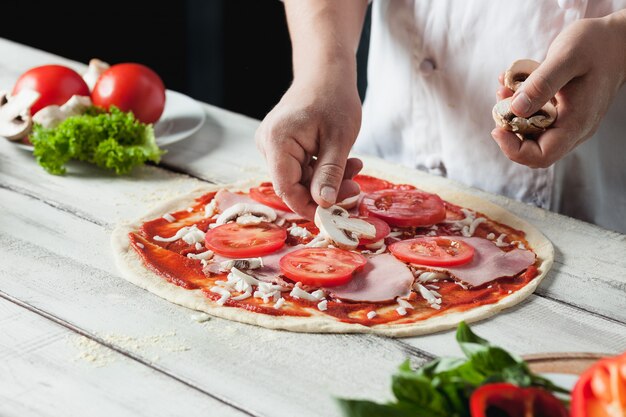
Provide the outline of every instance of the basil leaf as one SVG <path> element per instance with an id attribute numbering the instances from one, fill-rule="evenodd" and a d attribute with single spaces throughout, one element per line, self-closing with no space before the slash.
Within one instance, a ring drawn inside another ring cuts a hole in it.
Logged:
<path id="1" fill-rule="evenodd" d="M 337 399 L 343 415 L 346 417 L 432 417 L 445 416 L 441 414 L 434 414 L 427 410 L 410 405 L 397 403 L 385 404 L 381 404 L 364 400 L 355 400 Z"/>
<path id="2" fill-rule="evenodd" d="M 476 335 L 464 321 L 461 321 L 458 325 L 456 333 L 456 339 L 458 343 L 462 346 L 463 343 L 471 343 L 483 345 L 487 346 L 489 343 L 488 341 Z"/>
<path id="3" fill-rule="evenodd" d="M 432 385 L 429 379 L 412 372 L 401 371 L 392 377 L 392 390 L 395 396 L 400 401 L 430 411 L 433 416 L 447 416 L 446 412 L 449 408 L 447 399 Z"/>

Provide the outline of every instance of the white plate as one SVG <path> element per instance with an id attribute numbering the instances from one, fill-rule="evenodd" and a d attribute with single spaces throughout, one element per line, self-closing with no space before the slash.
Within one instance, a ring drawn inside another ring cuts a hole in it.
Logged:
<path id="1" fill-rule="evenodd" d="M 205 120 L 205 113 L 201 104 L 190 97 L 174 91 L 166 90 L 166 103 L 163 114 L 159 120 L 154 126 L 156 141 L 159 146 L 165 146 L 177 142 L 190 136 L 197 132 L 201 127 Z M 18 147 L 32 152 L 34 146 L 18 142 L 13 142 Z"/>
<path id="2" fill-rule="evenodd" d="M 540 375 L 550 380 L 551 382 L 560 387 L 571 391 L 574 387 L 580 375 L 569 374 L 563 373 L 541 373 Z"/>

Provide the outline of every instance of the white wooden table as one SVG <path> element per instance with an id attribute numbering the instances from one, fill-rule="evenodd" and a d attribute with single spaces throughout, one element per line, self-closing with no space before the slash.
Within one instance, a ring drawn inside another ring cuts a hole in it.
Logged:
<path id="1" fill-rule="evenodd" d="M 109 234 L 118 221 L 135 218 L 162 200 L 195 188 L 202 182 L 227 183 L 264 173 L 263 162 L 252 142 L 258 121 L 206 105 L 207 122 L 195 136 L 171 146 L 161 166 L 137 169 L 133 175 L 119 178 L 82 164 L 71 165 L 74 174 L 61 177 L 49 175 L 37 166 L 30 154 L 0 139 L 0 415 L 5 416 L 245 416 L 338 416 L 333 396 L 365 397 L 377 400 L 389 399 L 390 373 L 408 356 L 416 366 L 438 355 L 459 355 L 452 332 L 396 340 L 376 336 L 300 334 L 268 330 L 214 318 L 202 324 L 192 319 L 192 311 L 171 304 L 126 282 L 115 269 L 109 245 Z M 505 207 L 539 227 L 555 245 L 557 262 L 536 293 L 515 308 L 474 326 L 479 334 L 517 353 L 580 351 L 616 353 L 626 350 L 626 236 L 490 194 L 468 190 Z M 10 88 L 19 74 L 30 67 L 47 63 L 64 63 L 81 70 L 81 64 L 0 39 L 0 88 Z M 466 188 L 445 179 L 440 180 L 443 186 Z"/>

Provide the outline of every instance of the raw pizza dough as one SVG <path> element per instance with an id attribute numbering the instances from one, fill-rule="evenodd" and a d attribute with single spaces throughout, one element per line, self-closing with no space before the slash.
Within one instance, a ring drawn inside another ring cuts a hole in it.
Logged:
<path id="1" fill-rule="evenodd" d="M 315 312 L 309 317 L 274 316 L 257 313 L 234 307 L 219 306 L 203 295 L 200 290 L 188 290 L 171 283 L 145 267 L 140 257 L 129 244 L 128 233 L 136 230 L 145 222 L 161 216 L 165 213 L 183 209 L 193 203 L 195 198 L 208 192 L 226 188 L 232 191 L 240 190 L 245 191 L 265 180 L 261 178 L 230 185 L 210 185 L 194 192 L 167 202 L 133 222 L 117 226 L 112 235 L 112 244 L 117 265 L 126 280 L 171 302 L 218 317 L 273 329 L 281 329 L 298 332 L 327 333 L 371 333 L 394 337 L 402 337 L 428 334 L 456 327 L 459 321 L 473 322 L 487 318 L 506 308 L 516 305 L 532 294 L 551 267 L 554 259 L 554 250 L 550 241 L 533 226 L 506 210 L 485 200 L 458 190 L 452 181 L 422 173 L 373 158 L 363 158 L 366 168 L 362 173 L 397 183 L 412 184 L 425 191 L 438 194 L 444 200 L 482 213 L 494 220 L 525 232 L 527 241 L 541 262 L 538 266 L 538 275 L 524 287 L 493 304 L 484 305 L 462 312 L 443 313 L 419 322 L 406 324 L 385 324 L 370 326 L 340 322 L 320 312 Z"/>

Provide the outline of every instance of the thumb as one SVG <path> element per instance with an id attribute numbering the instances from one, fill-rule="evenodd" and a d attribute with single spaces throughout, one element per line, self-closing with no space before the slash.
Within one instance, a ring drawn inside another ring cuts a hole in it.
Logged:
<path id="1" fill-rule="evenodd" d="M 513 113 L 518 116 L 525 117 L 529 117 L 540 109 L 551 99 L 555 96 L 560 89 L 576 76 L 575 69 L 575 65 L 571 65 L 567 60 L 557 54 L 548 54 L 546 60 L 534 71 L 527 78 L 513 95 L 511 106 Z"/>
<path id="2" fill-rule="evenodd" d="M 340 142 L 336 141 L 328 144 L 321 148 L 315 166 L 311 183 L 311 194 L 314 200 L 321 206 L 326 207 L 335 204 L 337 197 L 344 175 L 349 149 L 344 149 Z"/>

